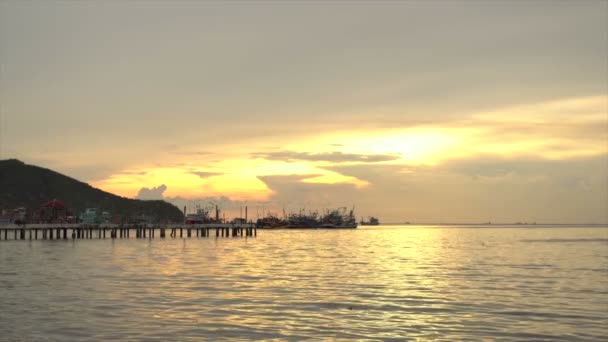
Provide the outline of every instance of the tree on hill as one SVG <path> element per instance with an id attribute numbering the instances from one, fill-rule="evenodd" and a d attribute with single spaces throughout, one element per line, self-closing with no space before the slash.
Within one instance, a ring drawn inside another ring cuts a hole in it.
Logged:
<path id="1" fill-rule="evenodd" d="M 56 199 L 60 201 L 75 214 L 79 214 L 87 208 L 98 208 L 103 211 L 107 211 L 116 219 L 126 218 L 134 216 L 146 216 L 152 218 L 154 222 L 182 222 L 184 217 L 182 212 L 175 206 L 161 200 L 139 200 L 120 197 L 93 187 L 88 184 L 69 177 L 48 169 L 32 165 L 28 165 L 15 159 L 0 160 L 0 209 L 11 209 L 19 207 L 25 207 L 32 211 L 38 211 L 44 204 Z"/>

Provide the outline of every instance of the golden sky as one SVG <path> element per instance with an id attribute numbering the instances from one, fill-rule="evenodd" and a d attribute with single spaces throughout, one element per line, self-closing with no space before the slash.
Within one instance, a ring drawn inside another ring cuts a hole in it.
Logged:
<path id="1" fill-rule="evenodd" d="M 221 202 L 230 211 L 245 205 L 272 210 L 356 206 L 359 215 L 378 215 L 385 221 L 467 222 L 489 221 L 607 222 L 608 182 L 608 48 L 606 2 L 445 2 L 227 3 L 195 2 L 117 3 L 3 2 L 0 6 L 0 42 L 1 158 L 13 157 L 62 172 L 124 197 L 163 198 L 181 207 Z"/>

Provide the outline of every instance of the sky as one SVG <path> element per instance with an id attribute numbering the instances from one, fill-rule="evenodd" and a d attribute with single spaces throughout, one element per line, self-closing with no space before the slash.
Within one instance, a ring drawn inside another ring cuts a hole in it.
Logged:
<path id="1" fill-rule="evenodd" d="M 254 214 L 355 206 L 356 216 L 378 216 L 382 222 L 511 222 L 608 223 L 608 1 L 334 1 L 229 1 L 28 2 L 0 1 L 0 159 L 14 158 L 61 172 L 112 193 L 131 198 L 162 199 L 190 210 L 216 204 L 233 214 L 246 204 Z"/>

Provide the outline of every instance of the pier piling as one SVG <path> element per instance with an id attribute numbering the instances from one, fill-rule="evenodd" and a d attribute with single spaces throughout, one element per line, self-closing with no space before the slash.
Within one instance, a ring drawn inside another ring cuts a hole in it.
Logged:
<path id="1" fill-rule="evenodd" d="M 183 225 L 174 225 L 171 227 L 163 226 L 119 225 L 89 225 L 67 224 L 28 224 L 28 226 L 12 225 L 0 225 L 0 239 L 9 240 L 10 231 L 12 231 L 12 240 L 39 240 L 39 231 L 42 240 L 67 240 L 70 235 L 73 240 L 82 239 L 105 239 L 107 230 L 109 230 L 111 239 L 128 239 L 130 236 L 130 229 L 134 230 L 136 238 L 145 238 L 154 239 L 158 229 L 160 238 L 166 238 L 167 228 L 172 238 L 176 238 L 179 229 L 179 238 L 193 238 L 194 233 L 198 239 L 199 238 L 212 236 L 210 230 L 215 230 L 216 238 L 223 237 L 256 236 L 256 230 L 251 224 L 239 225 L 219 223 L 219 224 Z M 67 234 L 69 230 L 71 235 Z"/>

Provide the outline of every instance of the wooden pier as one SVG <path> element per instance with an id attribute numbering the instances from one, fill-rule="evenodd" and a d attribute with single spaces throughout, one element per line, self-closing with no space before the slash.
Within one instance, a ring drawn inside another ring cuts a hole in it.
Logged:
<path id="1" fill-rule="evenodd" d="M 137 239 L 172 238 L 206 238 L 213 237 L 218 238 L 257 237 L 257 230 L 254 224 L 193 224 L 139 225 L 126 225 L 106 224 L 96 225 L 74 224 L 28 224 L 24 225 L 9 224 L 0 226 L 0 240 L 46 240 L 89 239 L 128 239 L 133 237 Z"/>

